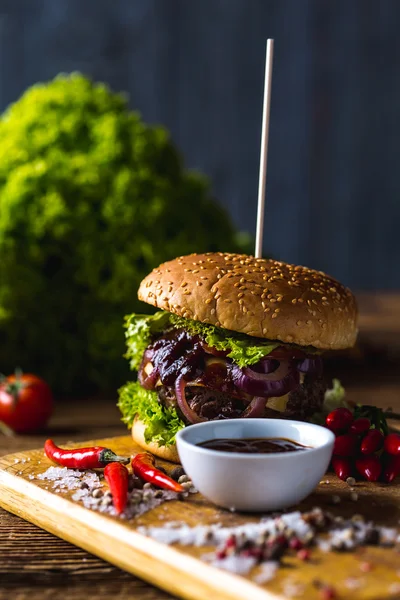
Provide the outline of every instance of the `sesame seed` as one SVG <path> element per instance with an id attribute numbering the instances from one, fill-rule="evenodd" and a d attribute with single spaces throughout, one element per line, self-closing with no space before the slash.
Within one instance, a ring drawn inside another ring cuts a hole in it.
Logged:
<path id="1" fill-rule="evenodd" d="M 205 300 L 205 304 L 210 304 L 212 302 L 213 298 L 208 298 Z"/>
<path id="2" fill-rule="evenodd" d="M 298 320 L 296 324 L 298 325 L 296 326 L 299 326 L 303 325 L 303 321 L 299 320 Z"/>
<path id="3" fill-rule="evenodd" d="M 238 297 L 239 300 L 241 298 L 245 295 L 244 294 L 243 292 L 240 292 L 237 297 Z"/>
<path id="4" fill-rule="evenodd" d="M 213 316 L 216 312 L 215 308 L 212 308 L 210 312 L 211 312 L 211 313 Z"/>
<path id="5" fill-rule="evenodd" d="M 182 288 L 186 287 L 188 285 L 187 282 L 182 282 L 181 285 Z"/>
<path id="6" fill-rule="evenodd" d="M 272 316 L 273 320 L 274 318 L 278 318 L 276 317 L 278 316 L 277 313 L 273 313 Z"/>
<path id="7" fill-rule="evenodd" d="M 202 282 L 197 280 L 196 283 L 196 285 L 200 287 L 201 286 L 203 285 Z"/>

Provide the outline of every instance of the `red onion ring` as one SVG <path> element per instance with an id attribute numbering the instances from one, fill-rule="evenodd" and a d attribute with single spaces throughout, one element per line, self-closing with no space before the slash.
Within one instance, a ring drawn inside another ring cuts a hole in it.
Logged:
<path id="1" fill-rule="evenodd" d="M 187 402 L 185 395 L 185 390 L 187 383 L 180 375 L 175 382 L 175 392 L 178 405 L 182 413 L 191 424 L 207 421 L 207 419 L 201 417 L 194 411 L 190 408 Z"/>
<path id="2" fill-rule="evenodd" d="M 277 370 L 269 374 L 258 373 L 250 368 L 241 369 L 235 365 L 232 365 L 231 373 L 233 381 L 238 388 L 254 396 L 261 396 L 265 398 L 283 396 L 299 385 L 299 373 L 293 369 L 290 362 L 282 361 Z"/>
<path id="3" fill-rule="evenodd" d="M 269 374 L 277 370 L 280 365 L 280 361 L 267 357 L 262 359 L 258 362 L 250 367 L 252 371 L 254 371 L 258 373 Z"/>
<path id="4" fill-rule="evenodd" d="M 254 397 L 250 403 L 243 412 L 240 418 L 260 418 L 264 416 L 264 413 L 267 399 L 264 397 Z"/>
<path id="5" fill-rule="evenodd" d="M 297 362 L 296 367 L 297 370 L 303 373 L 311 373 L 319 375 L 322 373 L 322 360 L 319 356 L 317 357 L 307 357 L 302 360 Z"/>
<path id="6" fill-rule="evenodd" d="M 207 419 L 201 417 L 190 408 L 186 400 L 185 393 L 185 389 L 188 384 L 181 375 L 175 382 L 175 392 L 178 405 L 183 414 L 191 424 L 203 422 L 207 421 Z M 266 398 L 258 397 L 254 397 L 239 418 L 258 418 L 263 416 L 266 404 Z"/>
<path id="7" fill-rule="evenodd" d="M 138 373 L 138 381 L 142 387 L 148 390 L 154 390 L 156 384 L 159 378 L 159 373 L 157 368 L 152 364 L 153 368 L 149 376 L 144 369 L 154 356 L 154 349 L 147 349 L 144 353 L 143 357 Z"/>

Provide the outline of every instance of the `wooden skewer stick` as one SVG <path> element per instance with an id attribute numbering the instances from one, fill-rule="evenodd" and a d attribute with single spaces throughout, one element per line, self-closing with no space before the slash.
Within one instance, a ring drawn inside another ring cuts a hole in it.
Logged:
<path id="1" fill-rule="evenodd" d="M 262 126 L 261 143 L 260 162 L 257 218 L 255 252 L 255 258 L 262 258 L 264 219 L 265 195 L 267 167 L 268 145 L 269 126 L 272 72 L 274 39 L 268 39 L 266 47 L 266 56 L 265 75 L 264 90 L 263 111 Z"/>

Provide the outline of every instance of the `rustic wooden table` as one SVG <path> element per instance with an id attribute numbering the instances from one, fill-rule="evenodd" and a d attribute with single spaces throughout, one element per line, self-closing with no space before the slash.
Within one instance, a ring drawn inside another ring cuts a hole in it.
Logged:
<path id="1" fill-rule="evenodd" d="M 0 600 L 31 600 L 85 600 L 89 598 L 112 599 L 160 600 L 173 597 L 30 524 L 0 509 Z M 350 364 L 343 362 L 328 365 L 328 372 L 342 378 L 350 399 L 366 404 L 374 404 L 385 408 L 389 406 L 400 413 L 400 352 L 400 296 L 362 297 L 362 339 L 368 349 L 367 356 L 362 350 L 354 356 Z M 120 422 L 114 397 L 107 401 L 91 400 L 59 404 L 50 427 L 52 437 L 61 444 L 69 440 L 77 441 L 122 435 L 127 431 Z M 0 455 L 42 446 L 45 435 L 32 436 L 0 437 Z M 368 359 L 373 351 L 375 339 L 380 341 L 372 361 Z M 397 348 L 394 353 L 387 348 Z"/>

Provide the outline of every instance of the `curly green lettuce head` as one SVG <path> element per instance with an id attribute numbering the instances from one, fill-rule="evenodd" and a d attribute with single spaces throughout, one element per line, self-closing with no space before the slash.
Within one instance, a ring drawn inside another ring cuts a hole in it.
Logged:
<path id="1" fill-rule="evenodd" d="M 121 384 L 126 375 L 123 354 L 122 316 L 138 308 L 137 290 L 140 280 L 155 266 L 178 255 L 197 251 L 238 250 L 235 233 L 224 211 L 212 200 L 207 180 L 186 170 L 165 128 L 145 125 L 137 112 L 129 111 L 125 97 L 110 91 L 105 85 L 93 83 L 79 74 L 59 76 L 49 83 L 34 86 L 3 114 L 0 123 L 0 361 L 2 371 L 13 370 L 16 365 L 43 374 L 60 392 L 82 391 L 88 383 L 104 389 Z"/>

